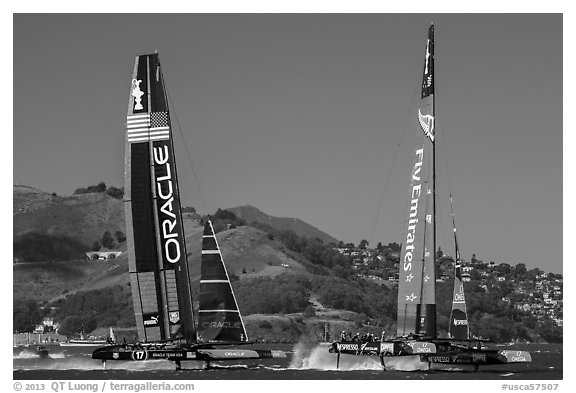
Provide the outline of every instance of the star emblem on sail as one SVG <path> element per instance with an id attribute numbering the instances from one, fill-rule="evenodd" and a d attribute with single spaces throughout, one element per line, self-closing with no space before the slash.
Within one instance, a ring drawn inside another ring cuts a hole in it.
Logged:
<path id="1" fill-rule="evenodd" d="M 411 282 L 412 278 L 414 278 L 413 274 L 411 272 L 410 274 L 406 276 L 406 282 Z"/>
<path id="2" fill-rule="evenodd" d="M 406 300 L 413 302 L 413 301 L 418 297 L 413 294 L 415 293 L 411 293 L 411 295 L 406 295 Z"/>
<path id="3" fill-rule="evenodd" d="M 418 116 L 419 122 L 422 128 L 425 135 L 430 138 L 431 141 L 434 142 L 434 117 L 431 115 L 423 115 L 419 108 L 418 112 Z"/>

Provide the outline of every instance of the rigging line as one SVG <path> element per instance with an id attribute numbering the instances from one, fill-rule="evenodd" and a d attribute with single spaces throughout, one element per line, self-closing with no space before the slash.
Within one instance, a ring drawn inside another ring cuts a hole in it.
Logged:
<path id="1" fill-rule="evenodd" d="M 439 183 L 441 182 L 437 171 L 436 184 L 436 204 L 437 212 L 436 216 L 437 226 L 436 228 L 437 232 L 440 236 L 440 242 L 437 242 L 436 247 L 438 247 L 441 243 L 445 254 L 447 250 L 446 246 L 448 243 L 448 236 L 446 236 L 446 224 L 444 220 L 444 216 L 445 216 L 443 207 L 441 203 L 439 203 L 442 199 L 440 191 Z M 437 153 L 444 153 L 444 158 L 446 153 L 444 135 L 441 131 L 442 127 L 437 126 L 435 129 L 436 140 L 438 143 L 439 148 L 437 148 Z M 439 118 L 438 113 L 438 108 L 436 108 L 436 116 L 435 120 Z M 443 154 L 437 154 L 438 156 Z"/>
<path id="2" fill-rule="evenodd" d="M 451 213 L 453 226 L 453 230 L 456 230 L 455 225 L 453 205 L 452 198 L 453 195 L 452 190 L 451 179 L 449 170 L 447 149 L 445 133 L 444 131 L 446 128 L 443 123 L 443 121 L 441 118 L 439 130 L 441 130 L 440 135 L 441 140 L 442 138 L 443 154 L 444 162 L 446 170 L 446 175 L 448 187 L 449 196 L 450 200 Z M 456 250 L 457 244 L 454 244 L 454 256 L 456 260 L 456 254 L 460 250 Z"/>
<path id="3" fill-rule="evenodd" d="M 402 126 L 398 143 L 396 144 L 396 148 L 393 157 L 392 164 L 389 170 L 386 175 L 381 199 L 378 206 L 377 210 L 371 229 L 368 239 L 371 243 L 375 228 L 379 219 L 380 212 L 385 198 L 390 178 L 390 175 L 394 167 L 398 153 L 406 131 L 407 124 L 413 108 L 414 108 L 414 102 L 420 87 L 420 83 L 418 83 L 412 96 L 412 100 L 408 111 L 404 120 L 403 126 Z"/>
<path id="4" fill-rule="evenodd" d="M 444 161 L 446 169 L 448 188 L 450 195 L 452 195 L 452 191 L 451 186 L 449 168 L 447 158 L 447 150 L 446 139 L 443 131 L 445 128 L 443 122 L 443 121 L 440 117 L 439 128 L 441 131 L 439 136 L 442 141 Z"/>
<path id="5" fill-rule="evenodd" d="M 169 103 L 173 110 L 174 118 L 176 122 L 179 133 L 182 139 L 185 150 L 187 157 L 189 163 L 194 177 L 204 211 L 207 212 L 207 205 L 205 201 L 198 177 L 194 166 L 192 162 L 190 153 L 185 139 L 182 130 L 174 105 L 169 92 L 165 77 L 163 76 L 164 80 L 165 88 Z"/>

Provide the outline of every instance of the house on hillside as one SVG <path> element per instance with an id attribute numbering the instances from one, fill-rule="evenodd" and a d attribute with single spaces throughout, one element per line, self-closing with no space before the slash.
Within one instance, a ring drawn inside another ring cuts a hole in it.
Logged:
<path id="1" fill-rule="evenodd" d="M 114 259 L 120 256 L 123 253 L 120 251 L 98 251 L 96 252 L 86 252 L 85 254 L 89 260 L 103 260 Z"/>

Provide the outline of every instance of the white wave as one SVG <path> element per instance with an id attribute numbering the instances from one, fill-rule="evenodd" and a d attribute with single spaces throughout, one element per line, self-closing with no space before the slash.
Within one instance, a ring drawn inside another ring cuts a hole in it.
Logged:
<path id="1" fill-rule="evenodd" d="M 36 352 L 26 349 L 18 353 L 13 355 L 13 359 L 39 359 L 40 357 Z"/>
<path id="2" fill-rule="evenodd" d="M 300 369 L 304 370 L 309 369 L 337 371 L 364 370 L 384 370 L 377 356 L 366 356 L 340 355 L 339 367 L 337 369 L 337 354 L 329 353 L 327 345 L 317 345 L 311 349 L 302 343 L 297 343 L 294 348 L 294 353 L 290 364 L 289 369 Z"/>
<path id="3" fill-rule="evenodd" d="M 211 363 L 210 368 L 217 369 L 244 369 L 257 368 L 260 366 L 252 367 L 251 367 L 245 364 L 241 364 L 229 365 L 231 364 L 225 365 L 220 364 L 216 365 L 212 365 Z"/>

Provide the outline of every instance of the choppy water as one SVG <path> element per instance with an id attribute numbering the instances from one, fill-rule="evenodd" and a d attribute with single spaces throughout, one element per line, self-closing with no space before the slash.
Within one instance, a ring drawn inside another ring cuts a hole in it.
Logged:
<path id="1" fill-rule="evenodd" d="M 193 369 L 176 371 L 173 363 L 165 360 L 158 360 L 143 362 L 120 362 L 108 361 L 104 371 L 100 361 L 91 359 L 91 353 L 94 348 L 76 347 L 48 347 L 50 356 L 42 360 L 31 350 L 23 348 L 15 348 L 13 354 L 13 379 L 18 380 L 101 380 L 105 379 L 122 380 L 191 380 L 212 379 L 235 380 L 256 379 L 269 380 L 354 379 L 363 380 L 376 379 L 399 380 L 461 380 L 465 379 L 484 380 L 558 380 L 563 378 L 562 345 L 542 345 L 532 344 L 515 346 L 514 348 L 529 350 L 533 359 L 532 363 L 507 365 L 482 366 L 477 373 L 463 367 L 454 367 L 448 370 L 422 370 L 422 364 L 415 358 L 400 358 L 387 360 L 387 370 L 384 371 L 377 357 L 341 355 L 340 366 L 336 370 L 336 355 L 328 353 L 328 347 L 324 345 L 297 344 L 293 345 L 266 345 L 258 344 L 258 348 L 282 349 L 289 353 L 286 359 L 256 359 L 243 361 L 213 362 L 214 369 L 204 370 L 203 363 L 191 364 Z"/>

